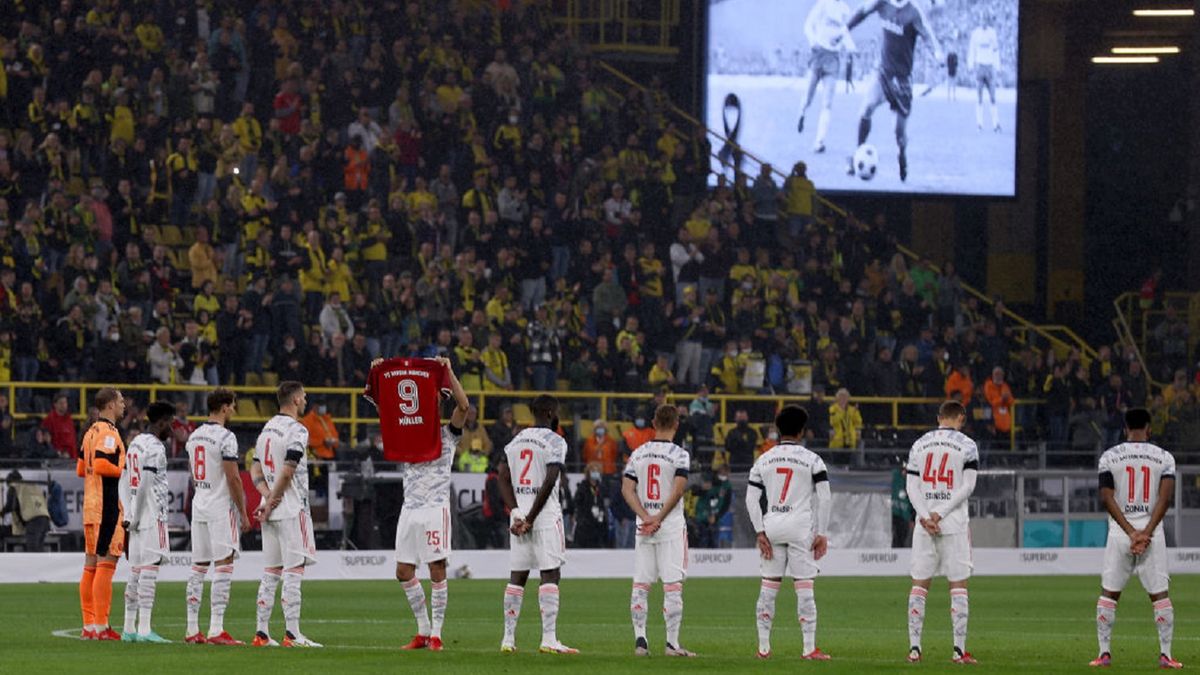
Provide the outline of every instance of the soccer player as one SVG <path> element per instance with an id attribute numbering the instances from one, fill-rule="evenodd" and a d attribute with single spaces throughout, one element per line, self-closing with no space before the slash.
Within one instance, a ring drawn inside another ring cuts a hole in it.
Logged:
<path id="1" fill-rule="evenodd" d="M 848 5 L 842 0 L 817 0 L 807 15 L 804 30 L 811 52 L 807 95 L 797 127 L 799 133 L 803 132 L 806 114 L 814 98 L 818 84 L 824 80 L 823 100 L 813 147 L 814 152 L 822 154 L 825 150 L 824 142 L 830 121 L 833 98 L 840 69 L 840 59 L 842 51 L 853 52 L 856 48 L 846 25 L 851 13 Z"/>
<path id="2" fill-rule="evenodd" d="M 417 623 L 417 635 L 403 649 L 428 649 L 442 652 L 441 633 L 448 599 L 447 558 L 451 550 L 450 488 L 453 463 L 470 402 L 446 357 L 436 357 L 435 361 L 446 370 L 455 404 L 449 423 L 442 428 L 441 455 L 434 461 L 402 464 L 404 500 L 397 525 L 395 545 L 396 555 L 396 578 L 402 585 Z M 415 574 L 419 564 L 428 565 L 431 584 L 431 609 L 427 613 L 425 592 Z M 379 358 L 372 367 L 384 362 Z"/>
<path id="3" fill-rule="evenodd" d="M 167 528 L 171 498 L 168 483 L 165 441 L 170 437 L 172 420 L 175 412 L 174 405 L 159 401 L 151 404 L 147 411 L 148 426 L 145 431 L 134 438 L 127 451 L 126 468 L 121 481 L 122 502 L 129 506 L 123 526 L 128 534 L 127 556 L 132 566 L 130 579 L 125 588 L 125 608 L 123 642 L 171 643 L 151 629 L 151 621 L 159 569 L 169 551 Z"/>
<path id="4" fill-rule="evenodd" d="M 1149 442 L 1150 413 L 1144 409 L 1130 409 L 1125 415 L 1127 441 L 1107 450 L 1099 460 L 1100 498 L 1111 519 L 1102 575 L 1102 591 L 1097 603 L 1097 631 L 1100 653 L 1090 666 L 1111 666 L 1111 639 L 1117 604 L 1130 575 L 1137 574 L 1153 605 L 1155 624 L 1159 634 L 1160 649 L 1159 666 L 1166 669 L 1180 669 L 1184 665 L 1171 656 L 1174 614 L 1169 594 L 1168 558 L 1162 521 L 1174 498 L 1176 462 L 1169 452 Z"/>
<path id="5" fill-rule="evenodd" d="M 993 22 L 991 12 L 985 10 L 981 26 L 975 28 L 970 35 L 967 67 L 975 72 L 977 83 L 977 102 L 975 110 L 978 130 L 983 130 L 983 94 L 985 87 L 988 91 L 991 107 L 992 130 L 998 134 L 1001 130 L 995 92 L 995 79 L 1001 63 L 999 41 Z"/>
<path id="6" fill-rule="evenodd" d="M 832 500 L 826 467 L 820 457 L 801 444 L 808 416 L 803 408 L 789 404 L 776 415 L 775 425 L 780 434 L 780 442 L 756 461 L 750 472 L 745 500 L 760 552 L 762 581 L 756 609 L 759 640 L 757 656 L 764 660 L 771 656 L 770 636 L 775 612 L 776 599 L 784 574 L 793 576 L 803 640 L 803 660 L 829 660 L 829 656 L 816 647 L 817 610 L 814 594 L 814 580 L 819 572 L 816 562 L 825 555 L 827 548 L 827 532 Z M 764 515 L 761 500 L 765 492 L 767 509 Z"/>
<path id="7" fill-rule="evenodd" d="M 192 566 L 186 589 L 187 609 L 187 642 L 223 645 L 242 645 L 224 629 L 223 621 L 230 595 L 234 560 L 240 553 L 240 536 L 251 528 L 239 468 L 239 449 L 236 437 L 226 426 L 234 416 L 237 395 L 227 389 L 216 389 L 207 396 L 208 420 L 192 432 L 186 444 L 193 490 L 191 539 L 192 545 Z M 210 589 L 210 621 L 207 636 L 199 631 L 199 617 L 205 577 L 211 563 L 216 565 Z"/>
<path id="8" fill-rule="evenodd" d="M 85 539 L 85 564 L 79 587 L 84 626 L 80 637 L 85 640 L 120 640 L 121 636 L 109 626 L 113 577 L 118 560 L 124 549 L 125 532 L 122 526 L 123 517 L 119 483 L 126 463 L 125 447 L 115 422 L 124 416 L 125 400 L 116 388 L 104 387 L 96 393 L 93 402 L 99 413 L 98 418 L 85 433 L 76 467 L 77 475 L 84 478 L 83 522 Z"/>
<path id="9" fill-rule="evenodd" d="M 953 663 L 972 664 L 977 662 L 965 649 L 969 612 L 967 584 L 973 567 L 968 518 L 968 499 L 975 488 L 979 457 L 976 443 L 960 431 L 966 422 L 965 408 L 958 401 L 945 401 L 940 406 L 937 419 L 938 428 L 923 435 L 912 446 L 906 465 L 908 495 L 920 526 L 914 530 L 911 565 L 912 586 L 908 601 L 908 621 L 910 641 L 909 662 L 919 662 L 922 657 L 921 639 L 927 595 L 933 575 L 941 573 L 949 581 L 954 649 Z"/>
<path id="10" fill-rule="evenodd" d="M 541 653 L 577 654 L 578 650 L 559 642 L 556 631 L 559 603 L 560 569 L 565 562 L 565 539 L 559 490 L 560 477 L 567 448 L 565 440 L 556 432 L 559 424 L 557 398 L 540 394 L 530 405 L 536 425 L 519 432 L 505 448 L 498 467 L 502 497 L 510 513 L 510 580 L 504 595 L 504 634 L 501 646 L 501 653 L 516 652 L 516 631 L 526 583 L 531 569 L 540 571 L 539 603 L 542 621 Z"/>
<path id="11" fill-rule="evenodd" d="M 666 626 L 665 655 L 694 658 L 694 653 L 682 647 L 679 636 L 683 615 L 682 585 L 686 577 L 688 559 L 687 530 L 681 500 L 687 487 L 690 458 L 687 451 L 673 443 L 679 422 L 678 410 L 672 405 L 662 405 L 657 409 L 653 423 L 655 434 L 654 438 L 640 446 L 630 456 L 623 476 L 622 495 L 637 517 L 637 535 L 635 547 L 635 566 L 631 597 L 631 613 L 635 636 L 635 655 L 649 656 L 646 629 L 650 586 L 657 580 L 663 581 L 663 613 Z"/>
<path id="12" fill-rule="evenodd" d="M 282 578 L 281 595 L 286 629 L 283 647 L 323 647 L 302 634 L 299 628 L 302 601 L 301 584 L 306 565 L 316 564 L 316 550 L 308 499 L 308 470 L 306 454 L 309 434 L 299 420 L 306 408 L 306 396 L 302 383 L 287 380 L 278 386 L 277 397 L 280 412 L 267 422 L 257 440 L 252 470 L 253 482 L 263 498 L 255 514 L 262 527 L 265 568 L 258 592 L 257 626 L 253 646 L 278 646 L 269 636 L 269 623 L 275 602 L 275 591 Z"/>
<path id="13" fill-rule="evenodd" d="M 908 141 L 906 130 L 912 102 L 912 72 L 916 40 L 919 34 L 931 46 L 939 63 L 944 59 L 942 48 L 920 6 L 910 0 L 868 0 L 846 23 L 850 31 L 873 13 L 878 13 L 883 30 L 883 43 L 877 76 L 871 84 L 861 110 L 858 132 L 858 146 L 863 145 L 869 137 L 874 111 L 886 100 L 896 115 L 895 133 L 899 152 L 899 170 L 901 181 L 906 181 L 908 170 L 906 150 Z M 853 156 L 849 162 L 849 175 L 855 174 Z"/>

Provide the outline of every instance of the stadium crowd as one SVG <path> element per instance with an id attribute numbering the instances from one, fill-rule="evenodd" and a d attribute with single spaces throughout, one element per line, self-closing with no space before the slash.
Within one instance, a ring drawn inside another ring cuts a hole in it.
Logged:
<path id="1" fill-rule="evenodd" d="M 668 121 L 659 82 L 646 94 L 605 87 L 592 61 L 532 2 L 493 14 L 490 3 L 364 2 L 156 3 L 153 8 L 110 0 L 7 6 L 0 89 L 0 381 L 231 384 L 299 379 L 312 386 L 361 387 L 373 356 L 449 355 L 469 391 L 554 390 L 699 394 L 689 407 L 688 442 L 713 442 L 713 411 L 704 394 L 801 392 L 811 371 L 814 435 L 834 447 L 855 447 L 865 428 L 890 421 L 846 402 L 850 396 L 958 397 L 978 410 L 976 432 L 1006 440 L 1014 422 L 1026 435 L 1089 448 L 1120 425 L 1110 374 L 1121 373 L 1132 396 L 1146 396 L 1131 361 L 1119 355 L 1085 368 L 1077 355 L 1061 363 L 1018 345 L 999 301 L 992 307 L 965 293 L 952 263 L 911 262 L 898 252 L 886 221 L 820 212 L 801 163 L 781 182 L 769 170 L 708 189 L 709 144 Z M 77 442 L 72 399 L 18 388 L 16 410 L 48 412 L 17 444 L 6 400 L 0 407 L 0 455 L 74 456 Z M 741 468 L 772 442 L 770 429 L 751 425 L 748 411 L 739 411 L 718 455 Z M 644 430 L 649 403 L 596 412 L 598 417 L 642 422 L 616 440 L 623 454 Z M 511 407 L 485 411 L 487 447 L 498 448 L 513 424 Z M 597 431 L 580 440 L 579 465 L 596 459 L 610 475 L 618 458 L 586 452 Z M 459 462 L 467 470 L 487 470 L 484 450 Z M 1045 406 L 1016 408 L 1013 399 L 1046 398 Z M 181 401 L 179 427 L 200 402 Z"/>

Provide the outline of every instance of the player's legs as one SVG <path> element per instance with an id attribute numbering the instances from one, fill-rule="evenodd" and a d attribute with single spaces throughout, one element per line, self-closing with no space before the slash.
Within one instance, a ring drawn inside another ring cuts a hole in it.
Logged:
<path id="1" fill-rule="evenodd" d="M 875 111 L 885 100 L 880 73 L 875 76 L 871 81 L 870 87 L 860 110 L 860 117 L 858 131 L 858 139 L 856 147 L 866 142 L 870 135 L 872 117 Z"/>
<path id="2" fill-rule="evenodd" d="M 264 565 L 264 572 L 260 580 L 256 603 L 256 633 L 253 645 L 258 646 L 275 646 L 277 643 L 269 637 L 269 625 L 276 599 L 276 591 L 280 584 L 283 571 L 283 554 L 281 538 L 278 533 L 280 521 L 269 521 L 262 524 L 262 534 Z"/>
<path id="3" fill-rule="evenodd" d="M 824 143 L 828 130 L 831 118 L 831 114 L 836 85 L 836 76 L 831 76 L 824 77 L 825 83 L 823 89 L 823 95 L 822 108 L 818 120 L 817 132 L 814 141 L 814 151 L 819 152 L 824 152 Z"/>
<path id="4" fill-rule="evenodd" d="M 529 572 L 527 569 L 522 571 L 514 570 L 510 572 L 510 580 L 506 586 L 503 603 L 504 621 L 504 634 L 501 647 L 503 652 L 515 651 L 515 632 L 522 606 L 525 587 L 528 579 Z"/>
<path id="5" fill-rule="evenodd" d="M 95 553 L 95 539 L 96 525 L 85 525 L 85 562 L 79 584 L 80 605 L 83 623 L 81 638 L 86 639 L 94 639 L 95 625 L 93 590 L 98 557 Z"/>
<path id="6" fill-rule="evenodd" d="M 130 577 L 126 584 L 124 594 L 124 623 L 122 637 L 123 641 L 135 641 L 137 632 L 137 625 L 139 601 L 138 590 L 141 566 L 134 565 L 131 569 Z"/>
<path id="7" fill-rule="evenodd" d="M 166 523 L 157 521 L 152 527 L 137 532 L 129 539 L 135 547 L 130 556 L 130 560 L 136 564 L 138 572 L 138 592 L 137 597 L 138 617 L 137 640 L 143 642 L 163 643 L 168 642 L 152 630 L 152 615 L 156 597 L 156 589 L 160 566 L 165 561 L 169 546 Z"/>
<path id="8" fill-rule="evenodd" d="M 281 596 L 285 621 L 285 635 L 284 646 L 320 647 L 323 646 L 310 640 L 302 634 L 299 628 L 302 604 L 302 582 L 306 566 L 315 562 L 315 544 L 312 537 L 311 525 L 308 514 L 303 511 L 295 518 L 281 521 L 282 529 L 286 534 L 283 547 L 284 557 L 284 567 Z"/>
<path id="9" fill-rule="evenodd" d="M 116 516 L 112 516 L 109 520 L 102 522 L 99 527 L 95 550 L 98 558 L 92 583 L 92 599 L 96 630 L 101 633 L 102 639 L 119 639 L 119 636 L 112 631 L 109 625 L 112 595 L 112 581 L 119 557 L 123 552 L 123 543 L 125 539 L 125 532 L 120 523 L 116 522 Z"/>
<path id="10" fill-rule="evenodd" d="M 969 599 L 967 585 L 967 580 L 950 581 L 951 614 L 955 659 L 960 660 L 968 659 L 969 655 L 965 648 L 969 616 Z"/>
<path id="11" fill-rule="evenodd" d="M 769 658 L 771 651 L 770 638 L 775 613 L 776 599 L 781 586 L 782 577 L 787 569 L 788 549 L 787 544 L 777 544 L 773 542 L 771 559 L 760 559 L 760 571 L 762 578 L 760 585 L 760 591 L 756 605 L 756 613 L 758 636 L 758 658 Z"/>
<path id="12" fill-rule="evenodd" d="M 447 561 L 443 559 L 429 563 L 429 569 L 431 584 L 431 591 L 430 595 L 431 603 L 431 640 L 437 640 L 436 645 L 430 645 L 437 649 L 441 649 L 441 637 L 448 600 Z"/>
<path id="13" fill-rule="evenodd" d="M 234 555 L 231 554 L 215 563 L 213 578 L 210 587 L 210 622 L 208 633 L 209 639 L 220 637 L 226 633 L 223 623 L 230 597 L 232 582 Z"/>
<path id="14" fill-rule="evenodd" d="M 649 655 L 649 650 L 646 632 L 648 617 L 650 588 L 659 577 L 658 561 L 655 549 L 659 544 L 644 541 L 645 537 L 638 537 L 634 551 L 634 570 L 630 605 L 632 622 L 635 636 L 635 655 Z"/>
<path id="15" fill-rule="evenodd" d="M 696 655 L 681 646 L 680 632 L 683 619 L 684 603 L 682 591 L 687 569 L 687 533 L 684 529 L 673 539 L 658 543 L 655 548 L 658 573 L 663 582 L 663 609 L 666 631 L 666 655 L 690 657 Z"/>
<path id="16" fill-rule="evenodd" d="M 396 531 L 396 578 L 401 584 L 417 625 L 417 634 L 404 649 L 418 649 L 426 647 L 431 628 L 425 592 L 420 582 L 416 577 L 416 569 L 421 560 L 420 537 L 423 533 L 418 510 L 406 509 L 401 512 Z"/>
<path id="17" fill-rule="evenodd" d="M 1095 665 L 1108 665 L 1111 652 L 1111 639 L 1116 617 L 1117 606 L 1123 590 L 1134 569 L 1133 556 L 1129 553 L 1130 543 L 1129 537 L 1122 533 L 1114 534 L 1110 532 L 1105 550 L 1101 583 L 1101 593 L 1096 605 L 1096 622 L 1099 657 L 1091 663 Z"/>
<path id="18" fill-rule="evenodd" d="M 814 58 L 810 67 L 810 72 L 805 101 L 799 118 L 797 127 L 798 133 L 802 133 L 804 128 L 806 114 L 814 98 L 816 89 L 824 77 L 818 60 Z"/>
<path id="19" fill-rule="evenodd" d="M 555 527 L 532 532 L 536 548 L 537 566 L 541 573 L 541 584 L 539 588 L 539 605 L 542 621 L 542 639 L 539 651 L 544 653 L 577 654 L 578 650 L 564 645 L 557 636 L 557 621 L 560 605 L 559 582 L 561 578 L 561 568 L 565 563 L 565 534 L 561 518 L 555 522 Z"/>
<path id="20" fill-rule="evenodd" d="M 539 587 L 539 606 L 542 622 L 542 649 L 557 649 L 561 644 L 557 636 L 557 620 L 560 606 L 559 585 L 561 574 L 559 568 L 547 570 L 541 570 L 540 577 L 541 583 Z"/>
<path id="21" fill-rule="evenodd" d="M 994 131 L 1000 131 L 999 114 L 996 100 L 994 76 L 990 76 L 988 79 L 987 84 L 991 106 L 991 113 L 993 128 Z"/>
<path id="22" fill-rule="evenodd" d="M 794 587 L 797 597 L 797 617 L 801 627 L 803 643 L 803 655 L 808 659 L 821 660 L 828 658 L 816 648 L 816 637 L 818 616 L 814 588 L 814 582 L 819 570 L 813 557 L 811 539 L 800 542 L 795 542 L 788 545 L 788 571 L 794 580 Z"/>
<path id="23" fill-rule="evenodd" d="M 983 92 L 985 87 L 983 74 L 981 72 L 977 77 L 977 100 L 975 108 L 975 113 L 978 130 L 982 130 L 983 126 Z"/>
<path id="24" fill-rule="evenodd" d="M 160 558 L 152 564 L 143 565 L 140 571 L 138 587 L 138 631 L 139 641 L 156 641 L 161 640 L 152 629 L 152 614 L 156 597 L 156 588 L 160 566 L 165 560 Z"/>
<path id="25" fill-rule="evenodd" d="M 1174 621 L 1174 611 L 1169 595 L 1169 577 L 1165 536 L 1160 529 L 1153 537 L 1147 550 L 1136 562 L 1138 576 L 1152 603 L 1155 623 L 1159 635 L 1160 645 L 1160 666 L 1173 668 L 1181 666 L 1172 657 L 1172 649 Z"/>
<path id="26" fill-rule="evenodd" d="M 910 575 L 912 579 L 907 606 L 907 618 L 910 646 L 909 661 L 920 661 L 921 655 L 923 626 L 925 617 L 926 601 L 932 578 L 938 569 L 939 563 L 932 536 L 922 527 L 915 527 L 913 535 Z"/>
<path id="27" fill-rule="evenodd" d="M 906 181 L 908 170 L 906 151 L 908 138 L 907 137 L 907 129 L 908 115 L 900 112 L 896 113 L 895 133 L 898 150 L 898 154 L 899 170 L 901 181 Z"/>
<path id="28" fill-rule="evenodd" d="M 430 634 L 431 628 L 425 593 L 420 581 L 415 575 L 416 565 L 407 563 L 396 563 L 396 578 L 401 584 L 417 624 L 417 635 L 413 641 L 422 643 L 417 647 L 425 647 L 424 643 Z"/>
<path id="29" fill-rule="evenodd" d="M 204 581 L 213 557 L 211 538 L 208 523 L 198 520 L 193 520 L 191 533 L 192 563 L 186 587 L 186 613 L 187 623 L 186 638 L 188 642 L 200 642 L 204 641 L 199 629 L 199 618 L 203 595 Z M 264 551 L 267 547 L 267 525 L 263 525 Z"/>
<path id="30" fill-rule="evenodd" d="M 961 663 L 974 663 L 974 659 L 965 649 L 969 616 L 968 582 L 973 569 L 973 565 L 969 533 L 944 534 L 937 537 L 935 543 L 942 569 L 949 583 L 950 591 L 952 628 L 955 656 L 955 661 Z"/>

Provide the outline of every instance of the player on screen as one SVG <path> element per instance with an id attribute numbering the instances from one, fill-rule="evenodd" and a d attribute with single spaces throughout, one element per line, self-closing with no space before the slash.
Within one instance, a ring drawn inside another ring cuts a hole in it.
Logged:
<path id="1" fill-rule="evenodd" d="M 120 640 L 121 636 L 109 626 L 113 577 L 119 557 L 124 549 L 123 508 L 120 498 L 120 479 L 126 463 L 126 450 L 115 422 L 124 416 L 125 400 L 118 390 L 107 386 L 96 393 L 93 402 L 99 412 L 97 420 L 89 427 L 82 440 L 76 471 L 84 480 L 82 517 L 85 540 L 85 564 L 79 588 L 84 625 L 81 640 Z"/>
<path id="2" fill-rule="evenodd" d="M 539 601 L 542 623 L 541 653 L 577 654 L 578 650 L 562 644 L 556 634 L 559 600 L 560 569 L 565 563 L 565 539 L 561 506 L 558 490 L 567 448 L 565 440 L 556 432 L 559 424 L 557 399 L 549 395 L 539 395 L 530 406 L 535 422 L 533 427 L 521 430 L 505 448 L 498 467 L 502 497 L 510 513 L 510 580 L 504 595 L 504 634 L 501 646 L 502 653 L 516 652 L 515 635 L 525 587 L 531 569 L 540 571 Z"/>
<path id="3" fill-rule="evenodd" d="M 969 529 L 968 500 L 975 488 L 979 457 L 976 443 L 960 431 L 967 419 L 961 402 L 945 401 L 938 411 L 938 428 L 925 434 L 913 444 L 906 464 L 907 492 L 919 525 L 914 531 L 911 566 L 912 586 L 908 601 L 908 622 L 911 647 L 908 656 L 909 662 L 919 662 L 922 657 L 921 638 L 925 614 L 926 599 L 933 575 L 942 574 L 949 581 L 954 652 L 953 663 L 972 664 L 977 662 L 965 649 L 969 611 L 967 584 L 973 568 Z"/>
<path id="4" fill-rule="evenodd" d="M 689 453 L 673 442 L 679 423 L 678 410 L 672 405 L 662 405 L 656 411 L 653 424 L 655 437 L 638 447 L 629 458 L 624 472 L 622 491 L 624 499 L 637 516 L 637 535 L 635 545 L 635 564 L 630 607 L 635 636 L 635 655 L 649 655 L 646 631 L 650 586 L 661 579 L 663 586 L 663 614 L 666 627 L 665 655 L 694 658 L 694 653 L 681 646 L 679 639 L 684 610 L 682 590 L 688 567 L 687 526 L 680 502 L 687 488 L 690 459 Z"/>
<path id="5" fill-rule="evenodd" d="M 822 153 L 826 150 L 824 142 L 829 126 L 833 99 L 840 70 L 840 60 L 843 53 L 853 52 L 856 47 L 847 27 L 847 22 L 851 13 L 849 6 L 842 0 L 817 0 L 807 15 L 804 30 L 811 52 L 807 95 L 797 127 L 799 133 L 803 132 L 807 112 L 813 101 L 818 84 L 824 81 L 822 105 L 813 146 L 813 152 Z"/>
<path id="6" fill-rule="evenodd" d="M 978 130 L 982 130 L 984 122 L 983 113 L 983 93 L 986 88 L 990 99 L 992 128 L 994 132 L 1000 133 L 999 114 L 996 102 L 995 81 L 1001 64 L 999 40 L 990 11 L 984 10 L 982 25 L 971 31 L 967 59 L 967 68 L 974 72 L 977 83 L 977 102 L 975 110 Z"/>
<path id="7" fill-rule="evenodd" d="M 1174 498 L 1175 480 L 1175 460 L 1169 452 L 1149 442 L 1150 413 L 1144 409 L 1130 409 L 1125 415 L 1127 441 L 1107 450 L 1099 460 L 1100 497 L 1109 517 L 1109 529 L 1101 581 L 1102 591 L 1097 603 L 1097 632 L 1100 655 L 1089 664 L 1095 666 L 1111 666 L 1111 639 L 1117 603 L 1130 576 L 1136 572 L 1153 605 L 1155 624 L 1159 634 L 1161 668 L 1178 669 L 1184 666 L 1171 655 L 1174 620 L 1174 611 L 1169 595 L 1168 556 L 1162 522 Z"/>
<path id="8" fill-rule="evenodd" d="M 307 401 L 304 389 L 300 382 L 287 381 L 278 385 L 277 398 L 280 412 L 267 422 L 257 440 L 252 471 L 254 483 L 263 499 L 254 515 L 262 525 L 263 552 L 265 568 L 258 592 L 255 646 L 277 646 L 269 636 L 269 623 L 275 600 L 275 591 L 282 578 L 282 600 L 286 631 L 283 647 L 323 647 L 302 634 L 299 628 L 302 601 L 301 584 L 306 566 L 316 563 L 316 550 L 308 498 L 308 470 L 306 454 L 309 433 L 298 419 L 305 413 Z"/>
<path id="9" fill-rule="evenodd" d="M 237 395 L 227 389 L 216 389 L 207 396 L 208 420 L 192 432 L 186 444 L 190 477 L 193 490 L 191 536 L 192 566 L 186 588 L 187 628 L 186 642 L 222 645 L 242 645 L 224 629 L 223 623 L 230 596 L 234 560 L 240 554 L 240 536 L 251 528 L 239 468 L 240 453 L 235 435 L 226 427 L 234 415 Z M 207 636 L 199 631 L 199 617 L 206 575 L 211 563 L 215 566 L 210 592 L 210 621 Z"/>
<path id="10" fill-rule="evenodd" d="M 450 503 L 451 473 L 457 447 L 465 423 L 469 400 L 446 357 L 437 357 L 434 361 L 445 370 L 455 404 L 449 423 L 442 427 L 441 453 L 438 458 L 428 462 L 401 464 L 404 500 L 397 525 L 395 542 L 396 560 L 396 578 L 401 583 L 417 623 L 417 634 L 403 649 L 429 649 L 433 651 L 443 651 L 441 633 L 448 599 L 447 558 L 451 550 L 451 518 Z M 431 584 L 431 610 L 426 610 L 426 596 L 415 571 L 420 564 L 428 565 Z M 440 401 L 434 401 L 434 415 L 439 415 Z M 406 414 L 401 409 L 380 414 Z M 384 361 L 379 359 L 372 363 L 372 369 Z"/>
<path id="11" fill-rule="evenodd" d="M 877 13 L 883 29 L 883 42 L 877 76 L 871 84 L 861 111 L 858 130 L 858 146 L 863 145 L 869 138 L 874 111 L 886 100 L 896 115 L 895 135 L 899 152 L 899 172 L 901 181 L 905 181 L 908 175 L 907 150 L 908 141 L 906 129 L 913 99 L 912 76 L 916 40 L 919 35 L 932 47 L 938 64 L 945 60 L 942 48 L 920 6 L 911 0 L 869 0 L 850 17 L 847 26 L 851 30 L 871 15 Z M 853 158 L 849 162 L 849 174 L 855 174 Z"/>
<path id="12" fill-rule="evenodd" d="M 165 442 L 171 433 L 171 424 L 175 410 L 172 404 L 160 401 L 150 405 L 147 411 L 148 427 L 132 440 L 127 451 L 126 468 L 121 480 L 121 499 L 128 507 L 123 525 L 128 534 L 127 556 L 131 564 L 131 573 L 125 589 L 125 608 L 123 642 L 171 643 L 152 630 L 151 622 L 159 570 L 169 551 L 167 528 L 171 498 L 168 484 Z"/>
<path id="13" fill-rule="evenodd" d="M 794 578 L 798 614 L 803 640 L 803 658 L 807 660 L 828 660 L 829 656 L 816 647 L 817 610 L 814 594 L 814 580 L 820 570 L 816 564 L 826 553 L 828 525 L 832 502 L 826 466 L 820 457 L 801 444 L 808 415 L 802 407 L 792 405 L 782 408 L 774 423 L 780 434 L 780 443 L 758 458 L 750 471 L 746 496 L 746 507 L 756 533 L 762 579 L 756 610 L 759 641 L 757 656 L 762 660 L 771 657 L 770 636 L 775 612 L 776 598 L 784 575 Z M 766 510 L 764 514 L 761 499 L 766 496 Z"/>

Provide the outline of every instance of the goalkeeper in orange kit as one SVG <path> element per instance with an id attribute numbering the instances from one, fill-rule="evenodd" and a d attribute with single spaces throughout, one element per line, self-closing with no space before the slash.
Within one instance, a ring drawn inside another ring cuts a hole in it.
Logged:
<path id="1" fill-rule="evenodd" d="M 125 400 L 116 388 L 107 387 L 98 391 L 93 400 L 100 416 L 85 433 L 77 463 L 77 475 L 84 478 L 83 520 L 85 539 L 85 564 L 80 584 L 80 598 L 84 625 L 81 637 L 86 640 L 120 640 L 120 635 L 109 626 L 113 577 L 118 559 L 124 550 L 125 533 L 122 524 L 122 507 L 119 497 L 119 481 L 125 466 L 125 447 L 115 422 L 124 416 Z"/>

